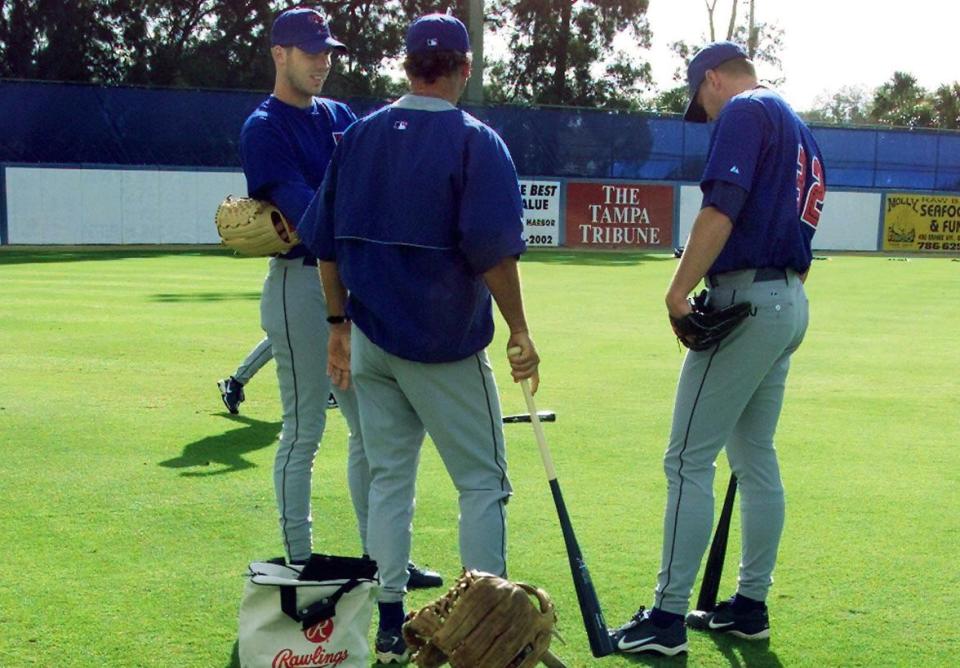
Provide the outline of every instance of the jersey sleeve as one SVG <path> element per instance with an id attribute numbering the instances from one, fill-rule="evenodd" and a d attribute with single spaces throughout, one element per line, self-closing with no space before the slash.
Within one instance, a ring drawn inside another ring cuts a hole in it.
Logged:
<path id="1" fill-rule="evenodd" d="M 749 193 L 751 190 L 756 168 L 758 164 L 768 131 L 768 124 L 761 107 L 746 100 L 734 99 L 722 112 L 713 133 L 701 184 L 701 188 L 713 181 L 722 181 L 739 187 Z"/>
<path id="2" fill-rule="evenodd" d="M 335 261 L 335 249 L 334 219 L 339 157 L 341 152 L 339 145 L 328 164 L 323 181 L 297 224 L 297 232 L 302 244 L 306 245 L 310 252 L 321 261 Z"/>
<path id="3" fill-rule="evenodd" d="M 516 169 L 506 145 L 489 127 L 478 128 L 468 128 L 468 136 L 464 158 L 464 173 L 463 188 L 459 204 L 459 248 L 476 274 L 481 274 L 495 266 L 506 257 L 520 255 L 527 249 L 523 237 L 523 210 Z"/>
<path id="4" fill-rule="evenodd" d="M 735 224 L 746 202 L 748 195 L 747 191 L 737 185 L 721 180 L 712 180 L 702 184 L 703 197 L 701 208 L 713 207 L 721 212 L 729 218 Z"/>
<path id="5" fill-rule="evenodd" d="M 291 223 L 299 220 L 314 194 L 304 177 L 291 146 L 278 129 L 274 127 L 265 119 L 253 119 L 241 131 L 240 150 L 244 173 L 247 181 L 248 195 L 253 198 L 269 201 L 279 208 Z"/>

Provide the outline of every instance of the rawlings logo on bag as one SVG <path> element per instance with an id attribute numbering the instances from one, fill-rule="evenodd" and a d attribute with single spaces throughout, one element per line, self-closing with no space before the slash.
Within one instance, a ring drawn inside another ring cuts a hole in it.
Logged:
<path id="1" fill-rule="evenodd" d="M 331 618 L 322 621 L 303 631 L 304 635 L 306 639 L 317 644 L 325 642 L 332 635 L 334 626 L 333 619 Z"/>
<path id="2" fill-rule="evenodd" d="M 346 649 L 333 653 L 327 653 L 321 645 L 311 654 L 298 655 L 291 649 L 283 649 L 273 658 L 272 668 L 307 668 L 337 666 L 348 659 L 349 653 Z"/>
<path id="3" fill-rule="evenodd" d="M 281 650 L 274 658 L 271 668 L 298 668 L 332 666 L 336 666 L 344 662 L 349 656 L 349 651 L 343 650 L 328 654 L 323 646 L 316 648 L 312 654 L 295 654 L 293 650 L 288 648 Z M 334 629 L 334 622 L 332 618 L 322 621 L 302 631 L 308 641 L 319 644 L 325 642 L 332 636 Z"/>

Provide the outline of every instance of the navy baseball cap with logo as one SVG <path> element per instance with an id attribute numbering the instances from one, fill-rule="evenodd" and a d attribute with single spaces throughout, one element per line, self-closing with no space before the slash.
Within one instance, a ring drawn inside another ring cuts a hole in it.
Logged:
<path id="1" fill-rule="evenodd" d="M 406 40 L 406 53 L 411 54 L 416 54 L 440 51 L 452 51 L 466 53 L 470 51 L 469 35 L 465 26 L 461 21 L 451 15 L 435 13 L 423 16 L 412 23 L 407 31 Z"/>
<path id="2" fill-rule="evenodd" d="M 687 122 L 706 123 L 708 119 L 705 109 L 696 100 L 698 91 L 705 78 L 707 70 L 715 69 L 725 62 L 739 58 L 747 59 L 748 55 L 738 44 L 728 41 L 717 41 L 709 44 L 696 53 L 688 66 L 687 73 L 687 82 L 690 99 L 683 118 Z"/>
<path id="3" fill-rule="evenodd" d="M 332 37 L 325 18 L 318 10 L 307 8 L 295 8 L 283 12 L 275 19 L 271 31 L 271 46 L 296 47 L 310 54 L 334 50 L 347 51 L 347 46 Z"/>

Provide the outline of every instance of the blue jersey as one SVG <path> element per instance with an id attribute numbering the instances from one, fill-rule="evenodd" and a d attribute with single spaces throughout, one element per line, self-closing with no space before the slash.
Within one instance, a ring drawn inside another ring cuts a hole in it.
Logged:
<path id="1" fill-rule="evenodd" d="M 735 219 L 730 237 L 708 273 L 712 275 L 736 270 L 768 267 L 791 268 L 802 274 L 808 269 L 812 260 L 811 241 L 819 220 L 826 189 L 825 169 L 820 151 L 809 129 L 778 94 L 763 88 L 757 88 L 733 97 L 721 110 L 712 133 L 701 187 L 706 194 L 719 182 L 737 186 L 746 192 L 746 197 Z"/>
<path id="2" fill-rule="evenodd" d="M 337 142 L 356 117 L 347 105 L 327 99 L 313 98 L 310 108 L 303 109 L 289 105 L 271 95 L 246 120 L 241 131 L 240 150 L 242 164 L 247 183 L 248 196 L 273 203 L 293 225 L 299 220 L 321 182 Z M 283 257 L 293 258 L 306 255 L 306 249 L 300 244 Z"/>
<path id="3" fill-rule="evenodd" d="M 349 294 L 346 312 L 371 341 L 393 355 L 419 362 L 448 362 L 463 359 L 488 346 L 493 336 L 492 301 L 481 275 L 508 257 L 524 253 L 522 205 L 517 174 L 506 146 L 491 128 L 442 100 L 410 95 L 352 125 L 335 152 L 323 184 L 300 223 L 298 234 L 320 260 L 335 261 Z"/>

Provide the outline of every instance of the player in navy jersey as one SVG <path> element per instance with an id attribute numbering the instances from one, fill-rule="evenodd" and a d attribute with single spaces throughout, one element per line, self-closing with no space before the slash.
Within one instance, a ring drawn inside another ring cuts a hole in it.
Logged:
<path id="1" fill-rule="evenodd" d="M 332 52 L 345 50 L 344 45 L 332 37 L 323 16 L 314 9 L 296 8 L 280 13 L 271 29 L 271 53 L 276 69 L 274 93 L 249 116 L 241 129 L 240 150 L 249 196 L 274 203 L 291 222 L 299 220 L 320 184 L 334 148 L 348 126 L 357 119 L 347 105 L 318 96 L 330 69 Z M 271 259 L 261 298 L 261 323 L 275 358 L 283 411 L 283 425 L 273 473 L 285 551 L 290 562 L 304 562 L 312 552 L 311 486 L 313 463 L 326 422 L 326 405 L 332 384 L 326 374 L 327 338 L 327 310 L 318 274 L 316 257 L 301 243 L 285 254 Z M 334 390 L 350 431 L 347 468 L 349 489 L 357 518 L 362 546 L 366 552 L 367 509 L 370 475 L 364 452 L 356 398 L 353 390 Z M 409 564 L 411 576 L 419 586 L 439 586 L 442 582 L 438 575 Z"/>
<path id="2" fill-rule="evenodd" d="M 717 41 L 700 50 L 689 64 L 687 76 L 690 101 L 684 119 L 691 122 L 714 121 L 701 187 L 704 199 L 665 299 L 669 315 L 678 319 L 691 311 L 688 296 L 705 278 L 709 306 L 751 302 L 751 315 L 714 349 L 686 353 L 677 389 L 671 435 L 663 462 L 668 484 L 661 563 L 651 611 L 642 609 L 613 635 L 620 651 L 674 654 L 687 650 L 685 619 L 692 587 L 711 534 L 714 504 L 713 487 L 716 458 L 723 447 L 739 482 L 742 536 L 740 569 L 736 594 L 702 619 L 705 628 L 750 639 L 770 637 L 766 602 L 784 519 L 784 495 L 773 439 L 782 404 L 790 358 L 803 339 L 808 320 L 808 306 L 803 286 L 812 261 L 811 242 L 821 213 L 826 187 L 823 159 L 810 131 L 777 93 L 759 86 L 752 62 L 737 44 Z"/>
<path id="3" fill-rule="evenodd" d="M 525 251 L 520 191 L 516 171 L 505 144 L 489 127 L 455 107 L 470 74 L 469 41 L 465 26 L 452 16 L 433 14 L 414 21 L 407 34 L 405 67 L 412 93 L 351 126 L 335 152 L 322 187 L 297 228 L 301 238 L 318 257 L 332 319 L 328 369 L 339 387 L 355 386 L 361 409 L 361 422 L 372 475 L 368 533 L 369 551 L 380 567 L 379 624 L 375 650 L 380 663 L 405 663 L 408 657 L 401 630 L 416 473 L 424 433 L 430 434 L 459 494 L 460 556 L 464 567 L 506 575 L 506 503 L 510 495 L 498 392 L 485 349 L 494 334 L 491 293 L 510 329 L 507 347 L 518 346 L 522 352 L 510 360 L 514 379 L 531 378 L 535 389 L 539 359 L 526 327 L 516 258 Z"/>

